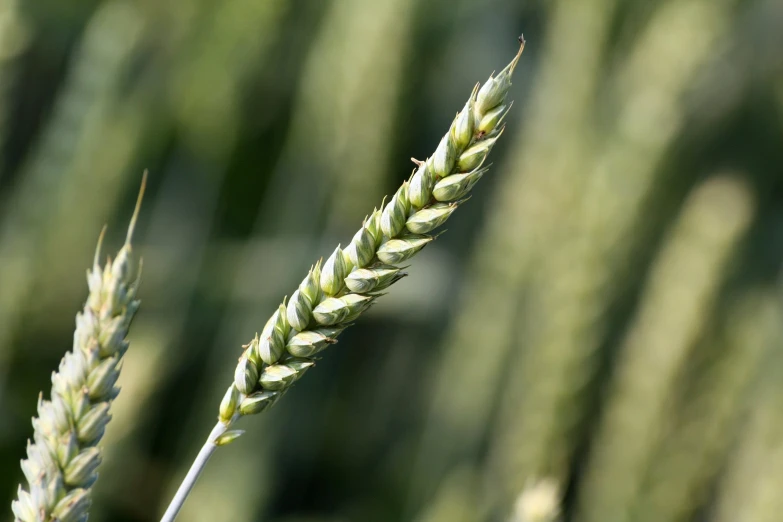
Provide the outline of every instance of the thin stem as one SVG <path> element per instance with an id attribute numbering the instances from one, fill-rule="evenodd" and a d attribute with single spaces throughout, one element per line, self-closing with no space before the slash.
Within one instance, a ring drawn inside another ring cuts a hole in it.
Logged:
<path id="1" fill-rule="evenodd" d="M 217 447 L 214 441 L 228 430 L 228 425 L 218 422 L 211 432 L 188 472 L 163 516 L 160 522 L 173 522 L 191 491 L 209 459 Z"/>

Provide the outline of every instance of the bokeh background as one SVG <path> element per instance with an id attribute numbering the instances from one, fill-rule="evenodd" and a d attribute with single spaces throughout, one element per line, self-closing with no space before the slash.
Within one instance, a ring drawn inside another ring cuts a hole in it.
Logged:
<path id="1" fill-rule="evenodd" d="M 75 0 L 0 0 L 0 496 L 8 506 L 22 475 L 19 468 L 39 392 L 71 342 L 74 315 L 86 296 L 85 276 L 101 226 L 109 224 L 108 247 L 120 246 L 144 167 L 151 171 L 135 249 L 145 258 L 142 299 L 104 447 L 105 454 L 92 521 L 155 521 L 214 423 L 218 404 L 241 350 L 317 258 L 348 241 L 364 216 L 411 173 L 410 157 L 429 156 L 474 85 L 511 60 L 521 31 L 529 41 L 510 94 L 516 100 L 505 135 L 493 152 L 494 168 L 450 221 L 449 232 L 415 258 L 409 277 L 397 284 L 270 413 L 242 421 L 249 433 L 215 455 L 180 517 L 180 521 L 653 522 L 777 522 L 783 512 L 783 345 L 780 280 L 783 251 L 783 4 L 778 0 L 418 0 Z"/>

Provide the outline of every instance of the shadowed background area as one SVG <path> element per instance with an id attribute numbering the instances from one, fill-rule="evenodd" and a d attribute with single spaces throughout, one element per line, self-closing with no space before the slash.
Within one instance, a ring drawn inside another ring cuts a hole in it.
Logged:
<path id="1" fill-rule="evenodd" d="M 241 421 L 248 434 L 215 454 L 179 518 L 182 522 L 233 521 L 316 522 L 601 522 L 778 521 L 783 508 L 783 326 L 779 277 L 783 252 L 783 4 L 777 0 L 486 0 L 221 0 L 79 0 L 0 0 L 0 498 L 10 507 L 39 391 L 50 389 L 50 374 L 71 344 L 74 315 L 87 295 L 85 273 L 104 222 L 110 250 L 120 246 L 144 167 L 151 172 L 134 248 L 145 259 L 140 311 L 134 323 L 110 426 L 90 521 L 155 521 L 160 516 L 211 427 L 241 350 L 316 260 L 349 240 L 365 216 L 411 174 L 413 157 L 429 156 L 474 86 L 512 59 L 521 30 L 528 42 L 509 97 L 516 101 L 492 158 L 493 168 L 449 222 L 449 231 L 414 259 L 407 278 L 395 285 L 271 411 Z"/>

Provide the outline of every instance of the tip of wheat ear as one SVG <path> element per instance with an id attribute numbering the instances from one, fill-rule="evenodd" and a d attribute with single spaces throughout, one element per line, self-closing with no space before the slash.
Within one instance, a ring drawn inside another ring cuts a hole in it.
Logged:
<path id="1" fill-rule="evenodd" d="M 518 37 L 519 47 L 517 53 L 510 63 L 506 67 L 510 73 L 513 73 L 524 51 L 526 45 L 526 41 L 523 34 Z"/>
<path id="2" fill-rule="evenodd" d="M 143 173 L 140 187 L 135 207 L 129 225 L 126 237 L 125 245 L 130 247 L 140 211 L 141 205 L 145 194 L 148 175 L 148 170 L 145 169 Z"/>

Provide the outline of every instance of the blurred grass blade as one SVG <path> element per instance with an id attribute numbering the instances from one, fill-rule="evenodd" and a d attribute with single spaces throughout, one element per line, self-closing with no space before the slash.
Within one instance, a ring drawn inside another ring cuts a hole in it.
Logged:
<path id="1" fill-rule="evenodd" d="M 583 143 L 582 166 L 570 165 L 568 169 L 578 180 L 566 180 L 551 189 L 559 194 L 552 207 L 557 213 L 529 245 L 535 256 L 519 324 L 525 325 L 517 341 L 521 352 L 509 369 L 508 384 L 502 395 L 502 403 L 491 460 L 490 478 L 503 493 L 502 503 L 507 506 L 514 493 L 528 481 L 547 476 L 565 481 L 594 396 L 595 374 L 612 317 L 610 311 L 624 285 L 639 250 L 644 248 L 649 228 L 660 225 L 643 213 L 652 188 L 663 173 L 660 169 L 662 158 L 682 127 L 684 114 L 681 99 L 709 55 L 729 16 L 723 4 L 705 0 L 682 2 L 678 0 L 656 6 L 644 32 L 634 41 L 628 56 L 608 82 L 617 93 L 606 100 L 617 114 L 604 135 L 592 139 L 587 132 L 573 139 Z M 541 198 L 539 205 L 552 205 L 550 198 Z M 543 165 L 538 167 L 546 176 L 550 170 Z M 530 220 L 539 228 L 541 219 Z"/>
<path id="2" fill-rule="evenodd" d="M 641 304 L 625 338 L 611 387 L 607 406 L 592 449 L 584 485 L 580 490 L 578 515 L 583 522 L 614 521 L 630 521 L 630 511 L 642 485 L 642 478 L 651 458 L 668 411 L 672 385 L 694 343 L 707 323 L 713 302 L 724 277 L 725 267 L 737 243 L 748 227 L 754 208 L 747 187 L 735 177 L 721 176 L 707 181 L 697 188 L 686 203 L 649 275 Z"/>
<path id="3" fill-rule="evenodd" d="M 717 501 L 712 510 L 711 520 L 718 522 L 750 521 L 757 522 L 773 522 L 779 520 L 783 507 L 783 497 L 779 494 L 783 486 L 783 409 L 783 380 L 780 376 L 783 369 L 783 360 L 781 348 L 783 341 L 782 323 L 778 319 L 777 330 L 771 343 L 760 381 L 748 405 L 749 413 L 738 431 L 733 453 L 718 489 Z"/>
<path id="4" fill-rule="evenodd" d="M 31 29 L 25 17 L 19 7 L 19 0 L 0 0 L 0 146 L 5 150 L 8 130 L 7 126 L 10 114 L 13 90 L 18 66 L 17 60 L 31 40 Z M 2 178 L 5 170 L 5 156 L 0 153 L 0 178 Z"/>
<path id="5" fill-rule="evenodd" d="M 743 403 L 753 382 L 759 376 L 759 363 L 767 350 L 773 347 L 781 327 L 781 307 L 777 296 L 761 290 L 750 290 L 731 302 L 728 309 L 720 316 L 719 323 L 699 348 L 700 367 L 681 376 L 686 395 L 676 402 L 677 418 L 653 457 L 639 500 L 633 511 L 633 521 L 638 522 L 686 522 L 691 520 L 697 508 L 706 501 L 715 477 L 723 464 L 733 435 L 742 429 L 741 416 Z M 743 517 L 736 520 L 757 520 Z"/>
<path id="6" fill-rule="evenodd" d="M 63 262 L 52 265 L 46 262 L 73 248 L 80 249 L 91 241 L 94 233 L 88 225 L 105 220 L 119 193 L 120 182 L 128 173 L 123 162 L 119 169 L 98 170 L 96 154 L 102 150 L 111 153 L 111 160 L 128 157 L 113 142 L 107 142 L 105 123 L 117 98 L 120 82 L 141 36 L 142 22 L 132 5 L 121 0 L 104 4 L 92 18 L 72 62 L 72 68 L 55 105 L 51 119 L 23 166 L 19 185 L 2 212 L 0 223 L 0 310 L 0 396 L 2 396 L 4 376 L 20 318 L 32 306 L 44 306 L 47 300 L 59 294 L 52 288 L 73 284 L 71 275 L 76 267 Z M 84 218 L 84 226 L 65 230 L 61 226 L 64 213 L 73 213 Z M 35 299 L 30 299 L 36 287 L 49 289 Z M 88 205 L 83 204 L 85 190 L 91 190 L 93 197 Z"/>
<path id="7" fill-rule="evenodd" d="M 583 140 L 590 135 L 590 107 L 595 96 L 600 76 L 598 67 L 614 5 L 614 0 L 593 0 L 577 3 L 562 0 L 554 5 L 550 31 L 543 51 L 542 70 L 537 74 L 530 114 L 525 114 L 512 160 L 504 166 L 486 223 L 479 233 L 455 315 L 442 342 L 444 353 L 434 378 L 432 395 L 428 400 L 426 421 L 413 472 L 408 510 L 412 511 L 429 496 L 453 463 L 475 458 L 491 414 L 517 321 L 518 292 L 527 276 L 531 258 L 537 244 L 558 218 L 558 212 L 577 194 L 587 145 Z M 525 484 L 504 484 L 516 496 Z M 476 346 L 482 346 L 481 357 L 474 357 Z M 511 223 L 515 231 L 509 233 Z"/>

